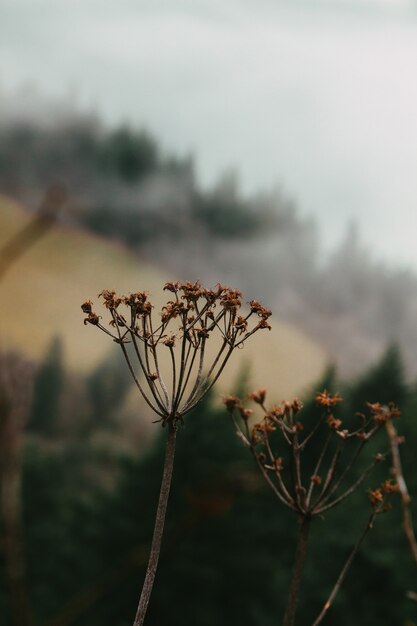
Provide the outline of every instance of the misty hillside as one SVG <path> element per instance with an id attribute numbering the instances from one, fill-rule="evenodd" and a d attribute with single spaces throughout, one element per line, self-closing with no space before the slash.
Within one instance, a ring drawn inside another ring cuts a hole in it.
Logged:
<path id="1" fill-rule="evenodd" d="M 150 262 L 140 259 L 124 246 L 68 226 L 54 225 L 47 234 L 24 253 L 3 276 L 2 285 L 3 298 L 0 313 L 1 348 L 5 350 L 18 348 L 24 355 L 38 360 L 44 357 L 56 338 L 60 339 L 65 362 L 72 370 L 82 374 L 88 374 L 103 361 L 114 345 L 101 333 L 89 325 L 84 326 L 80 304 L 88 299 L 94 300 L 98 312 L 100 307 L 97 295 L 103 288 L 115 288 L 120 293 L 128 293 L 137 290 L 148 290 L 152 301 L 159 310 L 166 301 L 168 295 L 161 289 L 168 280 L 175 279 L 175 270 L 157 270 Z M 311 386 L 322 374 L 327 362 L 327 356 L 321 347 L 291 325 L 281 322 L 275 315 L 272 330 L 260 332 L 239 354 L 240 358 L 229 364 L 219 384 L 219 393 L 228 393 L 237 385 L 240 374 L 245 373 L 249 385 L 253 387 L 268 386 L 275 401 L 301 393 Z M 16 204 L 0 197 L 0 248 L 32 221 L 33 217 Z M 253 297 L 248 290 L 247 299 Z"/>
<path id="2" fill-rule="evenodd" d="M 325 259 L 322 254 L 319 227 L 314 221 L 300 218 L 294 203 L 277 191 L 266 191 L 250 197 L 242 196 L 235 175 L 224 175 L 212 189 L 202 190 L 195 175 L 192 158 L 167 156 L 147 131 L 123 127 L 108 130 L 93 117 L 75 115 L 58 123 L 17 122 L 0 129 L 0 190 L 34 208 L 49 185 L 57 181 L 65 183 L 70 197 L 61 219 L 126 244 L 143 259 L 171 276 L 199 279 L 210 284 L 220 281 L 239 286 L 246 292 L 269 303 L 277 315 L 298 327 L 325 348 L 345 376 L 360 373 L 381 356 L 389 344 L 396 343 L 400 346 L 410 376 L 417 374 L 417 335 L 415 328 L 417 305 L 417 277 L 409 271 L 394 270 L 378 262 L 373 253 L 372 243 L 364 242 L 354 227 L 347 231 L 343 242 Z"/>

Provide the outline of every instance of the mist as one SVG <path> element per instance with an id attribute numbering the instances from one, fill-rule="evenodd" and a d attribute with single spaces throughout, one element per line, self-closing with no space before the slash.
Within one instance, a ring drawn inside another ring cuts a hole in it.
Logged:
<path id="1" fill-rule="evenodd" d="M 346 225 L 355 219 L 379 257 L 399 267 L 417 266 L 417 259 L 412 232 L 417 195 L 417 185 L 414 173 L 417 156 L 417 91 L 414 68 L 417 60 L 416 13 L 414 2 L 345 2 L 277 3 L 231 2 L 226 6 L 217 2 L 132 3 L 60 3 L 41 2 L 3 3 L 0 88 L 5 94 L 15 94 L 19 109 L 36 107 L 36 89 L 52 98 L 71 100 L 83 108 L 98 108 L 105 123 L 143 125 L 160 138 L 164 149 L 182 155 L 195 154 L 198 179 L 208 189 L 226 169 L 237 169 L 244 192 L 252 193 L 278 185 L 295 199 L 304 218 L 312 214 L 320 223 L 323 247 L 329 252 L 342 239 Z"/>
<path id="2" fill-rule="evenodd" d="M 295 200 L 278 188 L 252 193 L 243 191 L 236 173 L 226 172 L 209 188 L 203 186 L 198 176 L 198 159 L 167 154 L 156 138 L 143 128 L 108 128 L 97 116 L 69 111 L 53 120 L 20 118 L 0 128 L 0 191 L 21 200 L 26 206 L 35 208 L 46 188 L 57 180 L 65 182 L 69 196 L 66 210 L 61 217 L 66 224 L 88 229 L 122 243 L 136 252 L 139 258 L 180 279 L 200 279 L 206 284 L 224 283 L 238 286 L 245 292 L 267 303 L 279 317 L 302 330 L 326 350 L 329 362 L 335 363 L 343 377 L 358 375 L 380 359 L 389 344 L 401 347 L 409 379 L 417 374 L 417 338 L 415 334 L 415 319 L 417 308 L 417 273 L 383 260 L 375 246 L 371 245 L 355 221 L 346 226 L 342 240 L 325 254 L 321 224 L 313 215 L 305 216 Z"/>

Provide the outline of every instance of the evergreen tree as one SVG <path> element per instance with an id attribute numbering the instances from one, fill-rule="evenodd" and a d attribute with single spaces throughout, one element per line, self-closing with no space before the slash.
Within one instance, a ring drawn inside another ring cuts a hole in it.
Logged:
<path id="1" fill-rule="evenodd" d="M 405 378 L 405 371 L 400 350 L 398 346 L 394 344 L 389 346 L 381 359 L 375 366 L 370 368 L 366 373 L 350 386 L 348 391 L 349 397 L 349 404 L 348 408 L 352 411 L 362 410 L 367 402 L 378 402 L 387 404 L 392 402 L 401 407 L 404 403 L 407 397 L 407 386 Z"/>
<path id="2" fill-rule="evenodd" d="M 103 168 L 104 172 L 112 174 L 130 184 L 142 178 L 151 171 L 155 171 L 159 165 L 159 157 L 157 143 L 148 133 L 144 131 L 136 132 L 124 126 L 123 126 L 107 134 L 102 144 L 99 162 Z"/>
<path id="3" fill-rule="evenodd" d="M 64 372 L 62 343 L 60 338 L 56 337 L 52 341 L 49 349 L 35 376 L 33 395 L 33 403 L 29 425 L 29 430 L 37 434 L 49 437 L 53 435 L 56 431 L 59 414 L 59 406 L 64 384 Z"/>
<path id="4" fill-rule="evenodd" d="M 117 416 L 116 414 L 127 394 L 132 384 L 132 379 L 130 373 L 122 361 L 118 350 L 107 355 L 106 357 L 87 378 L 85 382 L 92 415 L 92 424 L 110 425 Z"/>

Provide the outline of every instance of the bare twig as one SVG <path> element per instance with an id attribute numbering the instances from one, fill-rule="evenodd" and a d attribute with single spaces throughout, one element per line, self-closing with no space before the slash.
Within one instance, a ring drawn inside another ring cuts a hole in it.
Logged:
<path id="1" fill-rule="evenodd" d="M 399 439 L 395 427 L 391 421 L 386 422 L 386 429 L 390 444 L 392 464 L 392 471 L 398 487 L 401 498 L 403 522 L 403 527 L 407 542 L 412 556 L 417 564 L 417 545 L 410 508 L 411 498 L 409 494 L 406 482 L 404 478 L 399 450 Z"/>
<path id="2" fill-rule="evenodd" d="M 319 615 L 313 623 L 312 626 L 317 626 L 321 623 L 332 605 L 335 598 L 343 583 L 349 569 L 363 542 L 367 534 L 372 528 L 375 518 L 379 511 L 374 508 L 371 513 L 364 529 L 351 552 L 343 567 L 331 592 Z"/>

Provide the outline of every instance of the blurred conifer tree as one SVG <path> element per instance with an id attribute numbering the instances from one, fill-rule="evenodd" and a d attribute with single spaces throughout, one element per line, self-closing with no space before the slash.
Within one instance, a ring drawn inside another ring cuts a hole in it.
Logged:
<path id="1" fill-rule="evenodd" d="M 64 383 L 63 350 L 61 339 L 56 336 L 52 341 L 47 353 L 36 374 L 34 384 L 32 409 L 29 424 L 29 430 L 34 433 L 47 437 L 51 436 L 55 433 L 60 410 L 60 401 L 63 393 Z"/>
<path id="2" fill-rule="evenodd" d="M 197 412 L 189 415 L 179 437 L 177 463 L 160 566 L 148 616 L 148 626 L 164 623 L 176 626 L 188 621 L 195 626 L 225 626 L 237 622 L 249 626 L 271 626 L 279 621 L 285 602 L 297 531 L 293 516 L 278 503 L 261 478 L 250 456 L 237 438 L 223 408 L 216 408 L 206 399 Z M 95 450 L 89 439 L 81 449 L 77 443 L 65 440 L 56 448 L 44 448 L 41 438 L 49 436 L 48 420 L 37 438 L 28 442 L 25 455 L 24 502 L 29 578 L 33 605 L 39 625 L 49 626 L 130 626 L 135 611 L 138 591 L 143 578 L 162 468 L 163 442 L 159 435 L 139 459 L 120 455 L 116 488 L 105 488 L 90 478 L 88 468 L 95 464 Z M 355 622 L 375 626 L 382 624 L 402 624 L 413 615 L 414 607 L 406 598 L 406 590 L 417 588 L 414 564 L 408 554 L 402 534 L 400 506 L 378 520 L 363 547 L 328 617 L 329 623 L 348 626 Z M 349 503 L 318 521 L 313 529 L 300 600 L 300 626 L 310 623 L 317 613 L 367 517 L 367 497 L 365 486 Z M 348 405 L 357 408 L 366 400 L 407 398 L 407 388 L 401 373 L 401 360 L 396 350 L 390 349 L 377 367 L 342 392 Z M 412 449 L 417 433 L 412 413 L 417 404 L 417 394 L 410 393 L 399 428 L 407 431 L 408 443 L 404 449 L 405 467 L 410 469 L 409 488 L 415 495 L 417 482 Z M 334 370 L 330 370 L 316 388 L 337 388 Z M 314 418 L 314 402 L 307 398 L 305 409 Z M 59 362 L 57 346 L 47 364 Z M 7 615 L 0 617 L 1 626 L 7 625 Z M 0 591 L 0 606 L 4 606 L 4 592 Z M 55 407 L 59 406 L 59 394 L 54 396 Z M 112 406 L 116 411 L 121 395 Z"/>

